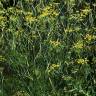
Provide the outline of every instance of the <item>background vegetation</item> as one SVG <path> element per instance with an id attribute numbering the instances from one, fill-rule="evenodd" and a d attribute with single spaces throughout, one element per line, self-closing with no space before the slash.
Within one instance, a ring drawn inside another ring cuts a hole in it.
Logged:
<path id="1" fill-rule="evenodd" d="M 96 96 L 96 14 L 96 0 L 0 0 L 0 96 Z"/>

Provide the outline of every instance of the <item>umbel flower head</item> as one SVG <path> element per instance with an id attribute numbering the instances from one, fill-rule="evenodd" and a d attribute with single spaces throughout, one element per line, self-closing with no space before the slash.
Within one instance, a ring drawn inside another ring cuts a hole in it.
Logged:
<path id="1" fill-rule="evenodd" d="M 96 36 L 94 35 L 86 34 L 86 35 L 84 39 L 88 41 L 90 41 L 96 39 Z"/>
<path id="2" fill-rule="evenodd" d="M 55 17 L 59 15 L 59 14 L 55 8 L 50 4 L 50 5 L 45 7 L 42 11 L 41 16 L 40 14 L 39 18 L 50 16 L 53 17 L 51 16 L 55 16 Z"/>
<path id="3" fill-rule="evenodd" d="M 60 64 L 54 64 L 50 65 L 48 72 L 49 73 L 53 71 L 58 70 L 60 66 Z"/>
<path id="4" fill-rule="evenodd" d="M 80 40 L 76 43 L 75 43 L 73 47 L 77 49 L 82 49 L 83 47 L 83 41 Z"/>
<path id="5" fill-rule="evenodd" d="M 82 59 L 82 58 L 78 59 L 77 60 L 77 64 L 87 64 L 88 61 L 87 58 Z"/>
<path id="6" fill-rule="evenodd" d="M 12 96 L 31 96 L 29 94 L 23 91 L 18 91 Z"/>
<path id="7" fill-rule="evenodd" d="M 58 41 L 54 41 L 50 40 L 50 44 L 55 47 L 59 46 L 60 45 L 62 44 L 57 40 Z"/>

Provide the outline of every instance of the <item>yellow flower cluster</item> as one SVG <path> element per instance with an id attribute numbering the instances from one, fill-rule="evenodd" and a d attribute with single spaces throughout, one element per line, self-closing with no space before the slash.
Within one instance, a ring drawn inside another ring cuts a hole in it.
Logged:
<path id="1" fill-rule="evenodd" d="M 82 10 L 81 15 L 89 15 L 87 14 L 91 12 L 91 9 L 90 8 L 86 8 Z"/>
<path id="2" fill-rule="evenodd" d="M 86 7 L 85 9 L 81 10 L 80 15 L 80 19 L 82 22 L 83 18 L 85 18 L 91 11 L 90 7 Z"/>
<path id="3" fill-rule="evenodd" d="M 26 12 L 28 13 L 24 13 L 26 14 L 25 19 L 26 21 L 30 23 L 37 20 L 35 16 L 34 18 L 32 15 L 32 12 Z"/>
<path id="4" fill-rule="evenodd" d="M 63 79 L 67 81 L 72 79 L 72 77 L 70 76 L 62 76 L 62 80 Z"/>
<path id="5" fill-rule="evenodd" d="M 15 11 L 16 9 L 16 14 L 26 13 L 21 9 L 19 8 L 20 9 L 16 8 Z"/>
<path id="6" fill-rule="evenodd" d="M 0 61 L 5 61 L 6 59 L 4 57 L 0 55 Z"/>
<path id="7" fill-rule="evenodd" d="M 15 34 L 16 38 L 20 37 L 24 30 L 22 29 L 24 28 L 19 28 L 18 31 L 15 32 Z"/>
<path id="8" fill-rule="evenodd" d="M 83 47 L 83 42 L 79 40 L 76 44 L 75 43 L 73 47 L 78 49 L 82 49 Z"/>
<path id="9" fill-rule="evenodd" d="M 96 36 L 94 35 L 86 34 L 85 38 L 83 39 L 90 41 L 93 39 L 93 40 L 96 39 Z"/>
<path id="10" fill-rule="evenodd" d="M 43 9 L 42 14 L 38 17 L 40 18 L 50 16 L 58 16 L 60 14 L 55 10 L 56 9 L 51 6 L 53 5 L 48 5 L 50 6 L 47 6 Z"/>
<path id="11" fill-rule="evenodd" d="M 74 29 L 72 28 L 67 28 L 64 30 L 66 34 L 67 33 L 76 32 L 80 31 L 81 28 L 79 27 L 75 27 Z"/>
<path id="12" fill-rule="evenodd" d="M 78 11 L 76 14 L 70 14 L 69 20 L 78 20 L 80 17 L 80 15 Z"/>
<path id="13" fill-rule="evenodd" d="M 71 28 L 69 28 L 65 29 L 66 34 L 68 31 L 69 33 L 75 31 Z"/>
<path id="14" fill-rule="evenodd" d="M 88 6 L 89 7 L 85 7 L 85 8 L 80 11 L 82 12 L 76 11 L 76 14 L 71 14 L 69 18 L 69 20 L 77 20 L 79 22 L 84 20 L 84 19 L 91 11 L 90 7 Z"/>
<path id="15" fill-rule="evenodd" d="M 52 64 L 51 68 L 52 67 L 53 68 L 57 68 L 61 65 L 57 64 Z"/>
<path id="16" fill-rule="evenodd" d="M 31 16 L 32 15 L 28 15 L 25 17 L 26 21 L 32 23 L 30 22 L 36 21 L 36 18 Z"/>
<path id="17" fill-rule="evenodd" d="M 2 16 L 0 16 L 0 25 L 4 25 L 5 23 L 4 22 L 6 21 L 6 17 Z"/>
<path id="18" fill-rule="evenodd" d="M 85 59 L 77 59 L 77 63 L 80 64 L 87 64 L 88 61 L 86 57 Z"/>
<path id="19" fill-rule="evenodd" d="M 5 24 L 6 22 L 6 17 L 0 16 L 0 25 L 2 28 L 6 26 Z"/>
<path id="20" fill-rule="evenodd" d="M 48 73 L 57 69 L 60 67 L 60 64 L 52 64 L 49 68 Z"/>
<path id="21" fill-rule="evenodd" d="M 57 40 L 58 41 L 51 41 L 50 39 L 50 44 L 55 47 L 59 46 L 60 45 L 62 44 Z"/>
<path id="22" fill-rule="evenodd" d="M 18 91 L 12 96 L 31 96 L 29 94 L 23 91 Z"/>

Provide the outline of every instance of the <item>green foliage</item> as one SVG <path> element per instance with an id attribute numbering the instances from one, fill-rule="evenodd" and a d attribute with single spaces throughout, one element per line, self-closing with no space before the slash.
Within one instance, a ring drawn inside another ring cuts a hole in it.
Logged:
<path id="1" fill-rule="evenodd" d="M 90 2 L 87 0 L 13 0 L 10 2 L 12 0 L 0 0 L 0 57 L 0 96 L 95 96 L 96 94 L 96 15 L 95 17 L 96 11 L 96 3 L 94 0 Z"/>

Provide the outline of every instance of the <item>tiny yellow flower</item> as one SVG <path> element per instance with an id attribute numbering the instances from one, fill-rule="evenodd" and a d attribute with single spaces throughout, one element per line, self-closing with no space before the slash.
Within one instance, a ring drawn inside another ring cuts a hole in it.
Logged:
<path id="1" fill-rule="evenodd" d="M 86 17 L 91 11 L 92 10 L 88 7 L 89 8 L 86 8 L 82 10 L 81 9 L 80 15 L 81 20 L 82 19 Z"/>
<path id="2" fill-rule="evenodd" d="M 70 76 L 62 76 L 62 80 L 63 79 L 67 81 L 72 79 L 72 77 Z"/>
<path id="3" fill-rule="evenodd" d="M 48 5 L 50 6 L 46 6 L 42 11 L 41 16 L 40 14 L 39 18 L 50 16 L 58 16 L 60 14 L 55 10 L 56 9 L 51 6 L 53 5 Z"/>
<path id="4" fill-rule="evenodd" d="M 18 38 L 23 32 L 24 31 L 23 28 L 19 28 L 18 31 L 15 32 L 15 36 Z"/>
<path id="5" fill-rule="evenodd" d="M 39 16 L 40 18 L 45 17 L 51 14 L 47 13 L 49 12 L 44 12 Z"/>
<path id="6" fill-rule="evenodd" d="M 52 64 L 52 65 L 53 68 L 57 68 L 61 65 L 57 64 Z"/>
<path id="7" fill-rule="evenodd" d="M 48 74 L 49 73 L 53 71 L 58 70 L 60 66 L 60 64 L 54 64 L 50 65 L 50 66 L 48 70 Z"/>
<path id="8" fill-rule="evenodd" d="M 2 56 L 0 54 L 0 61 L 6 61 L 6 59 Z"/>
<path id="9" fill-rule="evenodd" d="M 93 40 L 91 39 L 96 39 L 96 36 L 94 35 L 86 34 L 85 38 L 83 38 L 89 41 Z"/>
<path id="10" fill-rule="evenodd" d="M 56 41 L 51 41 L 50 39 L 50 44 L 55 47 L 59 46 L 61 44 L 58 40 Z"/>
<path id="11" fill-rule="evenodd" d="M 57 16 L 59 15 L 59 12 L 58 14 L 55 10 L 52 14 L 52 15 Z"/>
<path id="12" fill-rule="evenodd" d="M 26 21 L 29 22 L 36 21 L 36 17 L 32 17 L 32 15 L 29 15 L 25 16 Z"/>
<path id="13" fill-rule="evenodd" d="M 86 57 L 85 59 L 77 59 L 77 63 L 80 64 L 87 64 L 88 61 Z"/>
<path id="14" fill-rule="evenodd" d="M 18 91 L 12 96 L 31 96 L 26 92 L 22 91 Z"/>
<path id="15" fill-rule="evenodd" d="M 83 47 L 83 42 L 82 41 L 78 41 L 76 44 L 75 43 L 73 47 L 78 49 L 82 49 Z"/>
<path id="16" fill-rule="evenodd" d="M 65 29 L 66 34 L 68 31 L 69 33 L 75 31 L 71 28 L 69 28 Z"/>
<path id="17" fill-rule="evenodd" d="M 86 15 L 92 10 L 87 8 L 85 8 L 87 9 L 84 9 L 83 8 L 82 13 Z"/>

